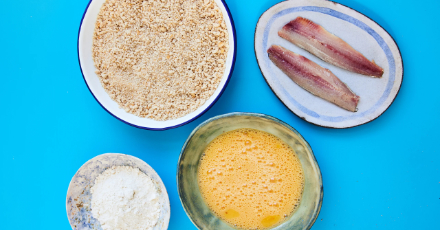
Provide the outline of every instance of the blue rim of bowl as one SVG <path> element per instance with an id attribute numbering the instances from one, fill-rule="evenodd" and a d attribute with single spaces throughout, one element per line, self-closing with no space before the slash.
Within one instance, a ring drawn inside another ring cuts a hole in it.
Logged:
<path id="1" fill-rule="evenodd" d="M 332 129 L 347 129 L 357 127 L 362 125 L 367 124 L 377 119 L 385 113 L 389 109 L 396 99 L 400 92 L 403 83 L 404 77 L 404 64 L 401 51 L 399 46 L 394 38 L 387 30 L 374 20 L 366 15 L 352 8 L 340 3 L 329 0 L 324 0 L 322 1 L 330 2 L 336 5 L 340 5 L 354 11 L 359 14 L 364 16 L 370 20 L 384 30 L 388 34 L 395 44 L 398 50 L 400 58 L 402 65 L 402 79 L 397 92 L 391 102 L 385 110 L 380 114 L 373 119 L 372 119 L 367 122 L 360 124 L 352 126 L 340 128 L 329 126 L 321 125 L 311 122 L 304 117 L 299 115 L 289 108 L 286 104 L 278 95 L 275 91 L 270 85 L 262 71 L 260 65 L 259 61 L 256 54 L 257 52 L 255 46 L 256 34 L 257 26 L 255 27 L 254 36 L 254 52 L 256 60 L 257 60 L 258 66 L 263 77 L 269 87 L 276 97 L 281 101 L 284 106 L 288 109 L 295 115 L 301 119 L 311 124 L 321 127 Z M 257 25 L 260 21 L 264 13 L 276 6 L 290 0 L 284 0 L 270 7 L 260 15 Z"/>
<path id="2" fill-rule="evenodd" d="M 185 152 L 185 150 L 189 142 L 193 137 L 197 131 L 198 131 L 204 126 L 212 121 L 228 117 L 243 116 L 250 116 L 263 118 L 271 120 L 276 122 L 286 127 L 290 130 L 294 132 L 306 145 L 313 159 L 316 163 L 316 169 L 321 181 L 320 196 L 318 203 L 318 208 L 311 220 L 306 228 L 308 230 L 312 228 L 318 217 L 321 210 L 323 200 L 324 192 L 322 174 L 317 160 L 310 145 L 297 130 L 285 122 L 279 119 L 269 115 L 259 113 L 239 112 L 233 112 L 213 117 L 203 122 L 194 129 L 188 137 L 183 146 L 178 160 L 176 178 L 179 200 L 180 200 L 185 212 L 191 221 L 198 229 L 203 229 L 196 224 L 188 213 L 187 207 L 182 200 L 181 189 L 179 185 L 179 175 L 181 160 Z"/>
<path id="3" fill-rule="evenodd" d="M 78 32 L 77 45 L 77 53 L 79 66 L 85 83 L 86 83 L 87 87 L 94 98 L 102 108 L 106 111 L 111 115 L 124 123 L 137 128 L 148 130 L 157 131 L 162 131 L 177 128 L 184 125 L 188 124 L 197 119 L 208 111 L 219 99 L 222 95 L 226 89 L 232 76 L 235 66 L 236 59 L 237 53 L 237 39 L 235 25 L 232 15 L 227 4 L 225 0 L 221 0 L 221 1 L 225 8 L 231 23 L 232 30 L 232 34 L 234 39 L 234 52 L 230 72 L 227 78 L 226 82 L 221 91 L 214 100 L 208 107 L 193 118 L 177 125 L 160 128 L 155 128 L 140 126 L 131 123 L 120 118 L 114 114 L 109 111 L 96 97 L 90 88 L 86 80 L 81 66 L 81 62 L 79 52 L 79 40 L 82 26 L 84 18 L 87 13 L 89 7 L 93 0 L 90 0 L 83 14 L 80 24 Z"/>

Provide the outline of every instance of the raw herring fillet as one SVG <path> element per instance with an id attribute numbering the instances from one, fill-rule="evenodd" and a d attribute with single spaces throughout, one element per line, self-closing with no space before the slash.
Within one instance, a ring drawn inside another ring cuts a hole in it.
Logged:
<path id="1" fill-rule="evenodd" d="M 300 17 L 298 17 L 287 24 L 278 32 L 279 36 L 306 50 L 321 59 L 329 63 L 344 69 L 357 73 L 374 77 L 382 77 L 384 71 L 381 67 L 370 61 L 365 57 L 340 38 L 328 32 L 321 26 L 307 19 Z"/>
<path id="2" fill-rule="evenodd" d="M 290 51 L 280 46 L 274 45 L 267 50 L 269 57 L 275 65 L 279 68 L 297 84 L 301 87 L 313 94 L 337 105 L 349 111 L 355 112 L 360 97 L 355 94 L 337 77 L 329 70 L 322 67 L 310 60 L 300 55 Z"/>

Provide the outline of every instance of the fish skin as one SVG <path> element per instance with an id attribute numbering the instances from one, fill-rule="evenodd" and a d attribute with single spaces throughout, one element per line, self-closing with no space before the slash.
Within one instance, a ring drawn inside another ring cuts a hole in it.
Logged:
<path id="1" fill-rule="evenodd" d="M 369 60 L 359 52 L 354 49 L 347 43 L 340 38 L 330 33 L 321 26 L 308 19 L 297 17 L 296 19 L 286 24 L 278 33 L 279 36 L 300 47 L 306 50 L 321 59 L 331 64 L 355 73 L 379 78 L 383 76 L 384 70 L 375 63 Z"/>
<path id="2" fill-rule="evenodd" d="M 314 95 L 326 100 L 336 105 L 349 111 L 356 112 L 360 97 L 352 92 L 345 83 L 344 83 L 329 70 L 322 67 L 305 57 L 295 53 L 277 45 L 273 45 L 267 50 L 270 60 L 297 84 L 301 87 Z"/>

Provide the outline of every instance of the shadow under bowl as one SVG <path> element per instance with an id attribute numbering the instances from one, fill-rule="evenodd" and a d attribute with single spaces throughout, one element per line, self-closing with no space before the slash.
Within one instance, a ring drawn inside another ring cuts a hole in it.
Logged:
<path id="1" fill-rule="evenodd" d="M 199 125 L 190 135 L 184 145 L 179 159 L 177 173 L 177 185 L 180 198 L 185 211 L 193 223 L 200 229 L 209 229 L 228 230 L 236 228 L 218 218 L 206 204 L 199 188 L 198 182 L 197 173 L 202 155 L 205 149 L 210 142 L 223 133 L 238 129 L 245 128 L 255 129 L 269 133 L 279 138 L 291 147 L 297 155 L 301 163 L 304 173 L 305 184 L 300 204 L 294 212 L 278 225 L 269 229 L 283 230 L 286 229 L 310 229 L 316 220 L 321 209 L 323 194 L 322 176 L 317 162 L 310 146 L 297 131 L 287 124 L 280 120 L 270 116 L 262 114 L 248 113 L 231 113 L 212 118 Z"/>

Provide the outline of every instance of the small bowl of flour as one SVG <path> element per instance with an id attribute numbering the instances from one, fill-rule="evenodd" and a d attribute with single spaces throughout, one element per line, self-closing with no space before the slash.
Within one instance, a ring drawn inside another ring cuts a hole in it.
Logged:
<path id="1" fill-rule="evenodd" d="M 170 207 L 168 195 L 165 187 L 162 181 L 156 172 L 145 162 L 135 157 L 122 154 L 109 154 L 98 155 L 84 164 L 77 172 L 72 179 L 69 186 L 66 199 L 66 206 L 68 218 L 72 229 L 78 229 L 111 230 L 115 229 L 122 230 L 143 230 L 147 229 L 156 230 L 167 229 L 170 216 Z"/>

